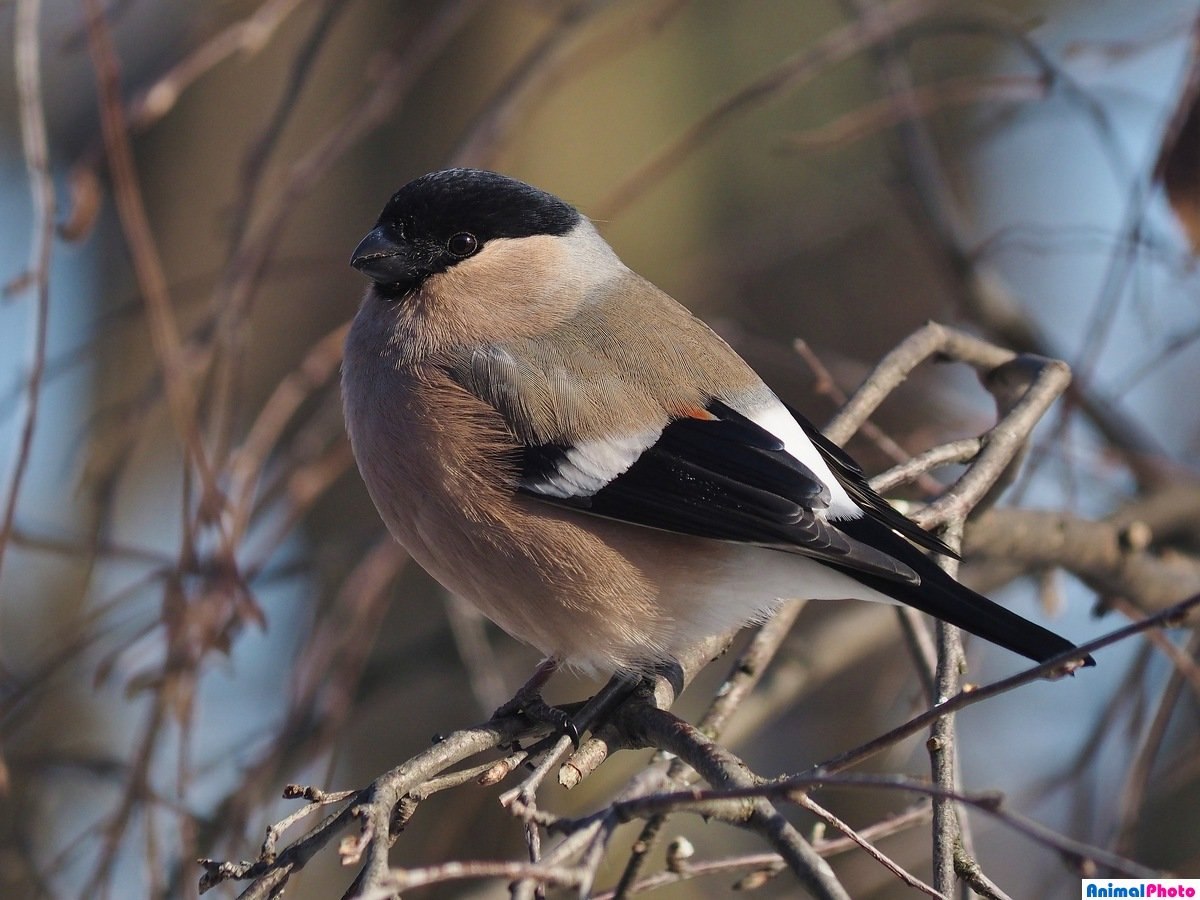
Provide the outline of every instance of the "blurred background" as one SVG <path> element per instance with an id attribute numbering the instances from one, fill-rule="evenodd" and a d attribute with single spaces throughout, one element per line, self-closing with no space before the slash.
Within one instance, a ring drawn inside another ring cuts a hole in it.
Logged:
<path id="1" fill-rule="evenodd" d="M 887 351 L 929 318 L 1072 362 L 1078 391 L 1045 424 L 1007 503 L 1111 521 L 1147 499 L 1169 496 L 1183 505 L 1145 550 L 1193 566 L 1200 511 L 1194 502 L 1200 434 L 1200 281 L 1188 236 L 1200 155 L 1189 134 L 1196 3 L 1123 0 L 506 0 L 221 0 L 10 0 L 0 5 L 0 502 L 0 896 L 193 897 L 200 857 L 254 858 L 266 826 L 297 806 L 278 799 L 285 783 L 354 788 L 427 746 L 431 736 L 479 721 L 529 675 L 537 656 L 444 595 L 384 534 L 345 446 L 337 384 L 341 333 L 364 288 L 346 260 L 390 194 L 410 178 L 454 163 L 494 168 L 561 195 L 591 217 L 626 262 L 714 325 L 787 400 L 821 423 L 838 404 L 794 344 L 802 339 L 846 391 Z M 1165 870 L 1200 874 L 1196 644 L 1173 632 L 1174 660 L 1142 637 L 1102 652 L 1098 667 L 1065 682 L 1039 683 L 964 712 L 959 724 L 965 788 L 1004 790 L 1012 808 L 1068 835 Z M 792 773 L 881 732 L 923 708 L 923 699 L 891 611 L 847 604 L 813 604 L 726 740 L 761 775 Z M 393 865 L 522 856 L 522 831 L 489 789 L 466 787 L 426 802 L 394 848 Z M 1106 597 L 1062 572 L 969 561 L 965 572 L 1010 607 L 1080 642 L 1125 624 L 1139 597 Z M 995 404 L 964 367 L 926 366 L 886 403 L 875 421 L 909 453 L 990 427 Z M 985 871 L 1013 897 L 1073 896 L 1079 875 L 1047 848 L 976 814 L 975 849 Z M 646 762 L 646 754 L 622 753 L 576 791 L 548 796 L 558 811 L 592 811 Z M 856 898 L 913 894 L 870 858 L 850 852 L 832 862 Z M 680 815 L 667 830 L 690 835 L 702 858 L 758 848 L 744 833 Z M 339 897 L 350 879 L 327 851 L 289 885 L 289 897 Z M 841 817 L 860 826 L 908 807 L 901 794 L 827 795 Z M 897 862 L 928 878 L 929 830 L 921 824 L 882 843 Z M 1019 671 L 1022 661 L 982 644 L 968 646 L 971 682 Z M 924 742 L 915 738 L 868 768 L 926 776 Z M 657 892 L 664 897 L 726 896 L 735 878 L 725 874 Z M 681 714 L 696 716 L 725 671 L 720 661 L 684 697 Z M 421 896 L 507 896 L 503 884 L 485 883 L 426 890 Z M 850 444 L 871 474 L 892 462 L 872 442 Z M 596 685 L 560 676 L 550 698 L 579 699 Z M 603 872 L 617 878 L 631 829 Z M 793 896 L 786 874 L 759 895 Z"/>

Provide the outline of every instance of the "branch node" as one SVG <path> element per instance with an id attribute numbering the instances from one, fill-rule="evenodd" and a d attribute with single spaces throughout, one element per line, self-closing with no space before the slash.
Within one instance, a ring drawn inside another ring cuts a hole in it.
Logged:
<path id="1" fill-rule="evenodd" d="M 1118 531 L 1118 541 L 1123 551 L 1129 553 L 1139 553 L 1148 549 L 1153 541 L 1153 533 L 1149 525 L 1139 519 L 1130 522 Z"/>
<path id="2" fill-rule="evenodd" d="M 373 838 L 375 833 L 374 821 L 370 815 L 370 810 L 365 806 L 355 808 L 352 812 L 353 816 L 360 818 L 363 822 L 359 835 L 348 835 L 339 842 L 337 852 L 343 866 L 349 866 L 357 864 Z"/>
<path id="3" fill-rule="evenodd" d="M 685 836 L 678 836 L 669 843 L 666 854 L 666 866 L 668 871 L 677 874 L 684 874 L 688 869 L 688 862 L 695 854 L 695 847 Z"/>

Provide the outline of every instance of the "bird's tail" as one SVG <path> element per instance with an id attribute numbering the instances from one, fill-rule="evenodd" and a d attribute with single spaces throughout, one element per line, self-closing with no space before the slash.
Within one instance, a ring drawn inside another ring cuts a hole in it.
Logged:
<path id="1" fill-rule="evenodd" d="M 957 582 L 934 564 L 928 562 L 928 568 L 918 569 L 922 582 L 919 586 L 898 585 L 886 592 L 898 600 L 984 639 L 1037 662 L 1043 662 L 1057 655 L 1077 649 L 1075 644 L 1053 632 L 1028 620 Z M 1083 657 L 1083 666 L 1095 665 L 1091 656 Z"/>
<path id="2" fill-rule="evenodd" d="M 855 531 L 870 529 L 871 534 L 853 534 L 860 540 L 865 539 L 906 564 L 920 576 L 921 584 L 896 583 L 880 577 L 853 572 L 847 574 L 890 597 L 1036 662 L 1043 662 L 1055 656 L 1076 649 L 1076 644 L 1016 614 L 954 580 L 920 551 L 885 527 L 864 517 L 853 522 Z M 1081 661 L 1084 666 L 1095 665 L 1089 654 Z"/>

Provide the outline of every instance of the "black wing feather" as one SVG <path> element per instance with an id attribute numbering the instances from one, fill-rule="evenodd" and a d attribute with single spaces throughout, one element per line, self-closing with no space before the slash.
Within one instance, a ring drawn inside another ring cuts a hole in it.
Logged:
<path id="1" fill-rule="evenodd" d="M 849 496 L 873 518 L 925 549 L 956 559 L 961 557 L 939 538 L 903 515 L 871 488 L 862 469 L 852 457 L 822 434 L 818 428 L 804 416 L 788 405 L 789 412 L 816 447 Z"/>
<path id="2" fill-rule="evenodd" d="M 570 449 L 547 445 L 526 448 L 522 457 L 520 490 L 541 500 L 580 509 L 599 516 L 707 538 L 752 543 L 812 556 L 847 570 L 870 573 L 879 578 L 900 583 L 916 583 L 919 579 L 909 566 L 845 534 L 815 513 L 829 506 L 829 489 L 813 472 L 785 451 L 776 436 L 717 401 L 708 408 L 718 419 L 681 418 L 673 421 L 627 470 L 590 496 L 556 497 L 537 490 L 537 483 Z"/>

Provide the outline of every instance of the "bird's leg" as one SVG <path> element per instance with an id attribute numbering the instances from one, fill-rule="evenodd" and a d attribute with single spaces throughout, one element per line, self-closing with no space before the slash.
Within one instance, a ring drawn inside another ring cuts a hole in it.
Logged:
<path id="1" fill-rule="evenodd" d="M 532 696 L 540 697 L 542 688 L 558 670 L 561 662 L 555 657 L 548 657 L 541 661 L 529 679 L 516 693 L 512 699 L 502 705 L 496 714 L 509 714 L 519 709 L 522 701 Z"/>
<path id="2" fill-rule="evenodd" d="M 577 748 L 580 742 L 580 735 L 569 714 L 564 710 L 547 704 L 542 697 L 542 688 L 559 668 L 560 664 L 559 660 L 553 657 L 548 657 L 539 664 L 532 675 L 513 697 L 498 708 L 493 715 L 494 718 L 519 714 L 534 723 L 548 725 L 557 732 L 569 737 Z"/>

